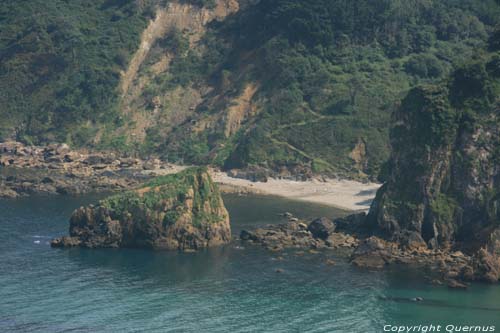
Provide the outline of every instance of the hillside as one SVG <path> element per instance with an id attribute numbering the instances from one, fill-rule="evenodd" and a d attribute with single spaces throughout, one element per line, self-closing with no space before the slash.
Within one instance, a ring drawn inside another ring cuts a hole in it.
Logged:
<path id="1" fill-rule="evenodd" d="M 376 176 L 389 156 L 389 116 L 410 89 L 419 84 L 440 82 L 456 68 L 485 48 L 499 23 L 500 7 L 492 0 L 400 0 L 368 1 L 288 0 L 138 1 L 114 0 L 71 3 L 60 0 L 48 3 L 32 0 L 20 4 L 9 0 L 0 4 L 0 117 L 0 137 L 36 143 L 57 141 L 76 146 L 120 150 L 145 155 L 155 154 L 167 160 L 182 163 L 211 164 L 227 168 L 265 167 L 282 173 L 327 173 L 359 178 Z"/>

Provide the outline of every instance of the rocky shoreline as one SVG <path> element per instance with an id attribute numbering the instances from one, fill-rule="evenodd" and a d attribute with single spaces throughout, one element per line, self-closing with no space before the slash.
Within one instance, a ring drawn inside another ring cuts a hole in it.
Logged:
<path id="1" fill-rule="evenodd" d="M 13 198 L 36 194 L 81 194 L 93 192 L 106 192 L 132 188 L 156 176 L 155 170 L 169 171 L 173 172 L 177 171 L 174 166 L 157 159 L 143 160 L 129 157 L 119 156 L 114 153 L 80 151 L 72 150 L 65 144 L 55 144 L 41 147 L 37 146 L 27 146 L 17 142 L 0 143 L 0 198 Z"/>
<path id="2" fill-rule="evenodd" d="M 411 242 L 405 245 L 385 240 L 379 237 L 368 234 L 362 224 L 365 217 L 365 213 L 361 213 L 332 221 L 324 217 L 316 219 L 309 223 L 300 220 L 287 213 L 288 223 L 267 226 L 253 230 L 243 230 L 240 235 L 240 239 L 245 243 L 259 245 L 273 252 L 279 252 L 289 249 L 308 251 L 312 253 L 318 253 L 325 250 L 343 250 L 351 264 L 364 269 L 383 269 L 389 266 L 396 266 L 400 265 L 425 268 L 436 274 L 437 278 L 431 279 L 433 284 L 447 284 L 450 288 L 467 289 L 467 282 L 478 281 L 492 283 L 497 283 L 500 278 L 500 270 L 495 257 L 485 250 L 479 252 L 472 256 L 465 254 L 459 250 L 445 249 L 439 249 L 431 250 L 417 242 Z"/>

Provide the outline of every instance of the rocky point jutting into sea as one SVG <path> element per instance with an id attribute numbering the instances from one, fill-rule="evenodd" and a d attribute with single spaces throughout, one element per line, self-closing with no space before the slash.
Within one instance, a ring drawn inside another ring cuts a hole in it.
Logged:
<path id="1" fill-rule="evenodd" d="M 461 251 L 472 257 L 472 265 L 458 266 L 455 275 L 462 279 L 477 279 L 497 283 L 500 277 L 500 121 L 500 101 L 497 93 L 500 76 L 497 57 L 486 58 L 455 71 L 447 86 L 425 86 L 411 90 L 394 116 L 394 126 L 391 132 L 392 154 L 389 163 L 389 170 L 386 183 L 378 192 L 365 224 L 372 229 L 374 234 L 410 249 Z"/>
<path id="2" fill-rule="evenodd" d="M 228 214 L 216 185 L 205 168 L 190 168 L 179 173 L 156 178 L 135 190 L 115 195 L 101 201 L 95 206 L 82 207 L 74 211 L 70 221 L 70 236 L 56 239 L 50 244 L 54 247 L 68 247 L 79 246 L 91 248 L 106 247 L 130 247 L 172 250 L 194 250 L 224 244 L 232 240 Z"/>
<path id="3" fill-rule="evenodd" d="M 478 280 L 495 283 L 500 280 L 500 121 L 500 102 L 495 90 L 499 83 L 498 59 L 492 56 L 457 70 L 445 86 L 422 86 L 411 90 L 393 117 L 394 126 L 391 131 L 392 154 L 388 164 L 387 181 L 378 192 L 368 215 L 361 214 L 334 221 L 318 220 L 308 225 L 295 222 L 280 226 L 243 232 L 240 238 L 262 244 L 271 249 L 290 247 L 319 248 L 357 245 L 351 255 L 351 262 L 356 265 L 371 268 L 381 268 L 389 264 L 423 265 L 442 273 L 445 280 L 453 287 L 465 287 L 462 281 Z M 346 238 L 342 233 L 350 234 L 354 239 Z"/>

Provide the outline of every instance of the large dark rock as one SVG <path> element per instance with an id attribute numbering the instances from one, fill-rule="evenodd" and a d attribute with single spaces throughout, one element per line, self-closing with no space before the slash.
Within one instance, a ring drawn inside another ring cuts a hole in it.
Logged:
<path id="1" fill-rule="evenodd" d="M 335 230 L 335 225 L 333 221 L 325 217 L 322 217 L 315 220 L 314 220 L 309 224 L 308 229 L 314 237 L 319 238 L 324 240 L 328 238 Z"/>
<path id="2" fill-rule="evenodd" d="M 368 233 L 370 228 L 366 223 L 366 218 L 367 214 L 364 212 L 360 212 L 343 217 L 335 219 L 334 222 L 337 230 L 354 234 L 364 234 Z"/>
<path id="3" fill-rule="evenodd" d="M 177 174 L 160 177 L 151 181 L 139 189 L 110 197 L 102 201 L 96 206 L 81 207 L 74 212 L 70 221 L 70 238 L 55 239 L 51 245 L 57 247 L 74 246 L 80 246 L 93 248 L 100 247 L 134 247 L 173 250 L 197 249 L 219 245 L 229 242 L 231 238 L 229 216 L 216 185 L 211 179 L 205 168 L 192 168 Z"/>

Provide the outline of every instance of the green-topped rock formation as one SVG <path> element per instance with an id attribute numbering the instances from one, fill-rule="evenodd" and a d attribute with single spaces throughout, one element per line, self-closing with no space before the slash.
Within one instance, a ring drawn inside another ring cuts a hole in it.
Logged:
<path id="1" fill-rule="evenodd" d="M 368 222 L 376 233 L 407 248 L 422 249 L 460 250 L 477 258 L 473 273 L 481 279 L 497 282 L 500 277 L 500 131 L 500 59 L 497 53 L 487 55 L 455 71 L 448 84 L 424 86 L 411 90 L 393 117 L 394 126 L 391 132 L 392 154 L 389 163 L 386 183 L 379 191 L 369 213 Z"/>
<path id="2" fill-rule="evenodd" d="M 194 250 L 223 244 L 230 241 L 231 233 L 228 213 L 224 205 L 217 186 L 213 181 L 205 168 L 191 168 L 179 173 L 156 178 L 135 190 L 112 196 L 101 201 L 95 206 L 81 207 L 74 212 L 70 220 L 70 236 L 52 240 L 52 246 L 57 247 L 79 246 L 92 248 L 107 247 L 148 248 L 171 250 Z"/>

